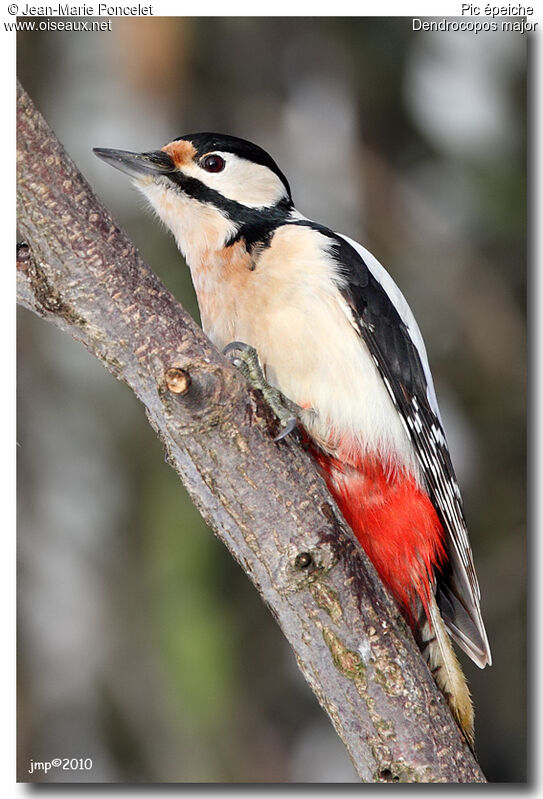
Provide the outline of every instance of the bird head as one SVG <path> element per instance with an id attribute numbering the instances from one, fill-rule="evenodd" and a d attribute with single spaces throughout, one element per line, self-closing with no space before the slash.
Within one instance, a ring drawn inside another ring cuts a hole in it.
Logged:
<path id="1" fill-rule="evenodd" d="M 157 151 L 140 153 L 118 150 L 94 148 L 96 155 L 131 177 L 134 184 L 145 196 L 159 217 L 173 233 L 180 249 L 188 262 L 200 257 L 207 250 L 219 249 L 240 236 L 255 237 L 255 232 L 271 220 L 283 218 L 294 208 L 288 181 L 269 154 L 257 145 L 236 137 L 212 133 L 199 133 L 179 137 Z"/>

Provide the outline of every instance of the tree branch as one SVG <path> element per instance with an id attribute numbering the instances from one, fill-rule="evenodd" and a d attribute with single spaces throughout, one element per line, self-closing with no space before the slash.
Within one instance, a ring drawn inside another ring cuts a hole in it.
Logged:
<path id="1" fill-rule="evenodd" d="M 126 383 L 143 403 L 148 419 L 162 441 L 170 464 L 182 479 L 200 513 L 250 577 L 277 620 L 294 651 L 301 670 L 346 746 L 362 781 L 485 782 L 483 776 L 432 679 L 405 624 L 343 520 L 308 454 L 292 439 L 275 445 L 271 440 L 275 424 L 266 407 L 231 364 L 217 352 L 191 318 L 143 262 L 133 246 L 98 200 L 20 86 L 18 92 L 18 224 L 26 243 L 17 247 L 18 302 L 78 339 L 118 379 Z"/>

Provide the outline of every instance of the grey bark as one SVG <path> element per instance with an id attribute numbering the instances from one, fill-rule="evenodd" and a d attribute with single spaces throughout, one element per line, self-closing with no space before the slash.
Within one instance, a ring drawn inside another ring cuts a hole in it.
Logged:
<path id="1" fill-rule="evenodd" d="M 247 573 L 279 624 L 294 651 L 299 666 L 346 747 L 363 782 L 485 782 L 485 778 L 458 729 L 415 644 L 410 632 L 343 520 L 312 461 L 295 438 L 274 444 L 275 422 L 258 394 L 249 388 L 242 376 L 214 347 L 150 269 L 98 200 L 28 97 L 19 86 L 17 132 L 18 226 L 25 244 L 17 246 L 17 301 L 80 341 L 118 379 L 126 383 L 143 404 L 150 423 L 162 441 L 168 458 L 205 520 Z"/>

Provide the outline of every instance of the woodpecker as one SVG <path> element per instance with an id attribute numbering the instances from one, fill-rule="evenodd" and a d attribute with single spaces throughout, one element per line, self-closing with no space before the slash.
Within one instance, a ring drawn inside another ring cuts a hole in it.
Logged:
<path id="1" fill-rule="evenodd" d="M 423 339 L 409 305 L 389 274 L 368 250 L 356 242 L 304 217 L 294 206 L 289 182 L 270 155 L 257 145 L 236 137 L 209 132 L 181 136 L 156 151 L 140 153 L 96 148 L 94 153 L 129 176 L 173 235 L 191 272 L 205 332 L 220 350 L 236 348 L 256 353 L 269 397 L 283 396 L 290 415 L 293 408 L 310 448 L 343 515 L 411 627 L 422 652 L 462 731 L 473 748 L 473 711 L 469 690 L 449 639 L 450 635 L 481 669 L 492 660 L 480 609 L 480 594 L 463 512 L 462 501 L 446 440 Z"/>

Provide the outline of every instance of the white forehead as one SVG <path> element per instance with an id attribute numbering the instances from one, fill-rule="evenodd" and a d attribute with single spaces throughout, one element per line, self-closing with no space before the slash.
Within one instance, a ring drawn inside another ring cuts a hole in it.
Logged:
<path id="1" fill-rule="evenodd" d="M 247 160 L 232 153 L 212 149 L 207 155 L 211 154 L 218 155 L 224 159 L 226 166 L 220 173 L 209 173 L 193 161 L 182 165 L 181 170 L 184 174 L 196 178 L 204 184 L 217 191 L 227 198 L 249 207 L 267 207 L 275 205 L 278 201 L 287 196 L 286 189 L 279 177 L 267 167 Z"/>

